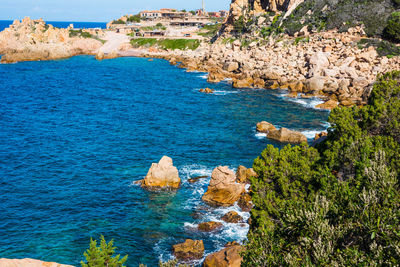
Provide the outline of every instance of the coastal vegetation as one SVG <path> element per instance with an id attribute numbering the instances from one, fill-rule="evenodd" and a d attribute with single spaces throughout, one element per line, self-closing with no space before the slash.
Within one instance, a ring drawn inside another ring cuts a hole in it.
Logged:
<path id="1" fill-rule="evenodd" d="M 136 39 L 132 39 L 131 42 L 132 46 L 137 48 L 140 47 L 156 47 L 165 50 L 176 50 L 174 49 L 183 50 L 193 50 L 197 49 L 200 45 L 200 41 L 195 39 L 165 39 L 145 38 L 140 38 Z"/>
<path id="2" fill-rule="evenodd" d="M 103 40 L 96 35 L 94 35 L 88 32 L 83 31 L 82 29 L 76 30 L 70 29 L 69 32 L 69 37 L 74 38 L 72 37 L 87 38 L 91 38 L 99 41 L 103 43 L 103 44 L 107 41 Z"/>
<path id="3" fill-rule="evenodd" d="M 254 162 L 253 167 L 259 178 L 252 178 L 252 199 L 255 206 L 251 213 L 251 229 L 248 236 L 249 240 L 244 255 L 244 266 L 343 266 L 368 264 L 378 266 L 392 266 L 400 264 L 400 197 L 399 193 L 400 171 L 400 72 L 396 71 L 380 76 L 365 107 L 336 108 L 331 114 L 329 120 L 331 124 L 327 139 L 315 147 L 311 147 L 305 144 L 293 147 L 289 145 L 280 150 L 269 145 Z"/>
<path id="4" fill-rule="evenodd" d="M 127 261 L 128 255 L 124 256 L 121 260 L 120 255 L 114 255 L 116 248 L 112 239 L 108 244 L 103 236 L 101 236 L 99 246 L 97 246 L 97 241 L 92 239 L 91 238 L 90 244 L 90 248 L 84 253 L 85 259 L 86 257 L 86 262 L 81 262 L 82 267 L 98 267 L 102 266 L 113 267 L 125 267 L 124 264 Z"/>

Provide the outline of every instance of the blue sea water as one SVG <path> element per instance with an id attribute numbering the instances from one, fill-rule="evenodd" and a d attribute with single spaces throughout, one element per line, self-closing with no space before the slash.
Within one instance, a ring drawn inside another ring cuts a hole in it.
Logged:
<path id="1" fill-rule="evenodd" d="M 129 254 L 128 266 L 137 266 L 141 262 L 155 267 L 159 259 L 168 260 L 171 256 L 171 246 L 187 239 L 204 239 L 206 254 L 218 250 L 228 241 L 244 241 L 248 229 L 247 225 L 224 224 L 222 232 L 202 234 L 193 229 L 199 222 L 217 220 L 229 210 L 240 210 L 236 207 L 215 210 L 201 202 L 201 196 L 206 190 L 209 178 L 194 184 L 187 183 L 190 176 L 209 175 L 217 165 L 227 165 L 234 170 L 240 164 L 250 167 L 254 158 L 269 144 L 280 146 L 255 132 L 255 123 L 265 120 L 277 125 L 305 132 L 311 137 L 314 131 L 325 130 L 328 112 L 311 108 L 313 100 L 288 100 L 281 95 L 285 92 L 266 90 L 232 89 L 229 83 L 208 84 L 203 73 L 188 73 L 162 60 L 149 61 L 143 58 L 122 58 L 100 61 L 86 55 L 64 60 L 20 63 L 0 66 L 0 258 L 31 258 L 77 265 L 83 258 L 82 254 L 88 247 L 90 237 L 97 238 L 102 234 L 108 239 L 114 238 L 119 254 Z M 132 183 L 145 176 L 152 162 L 157 162 L 164 154 L 172 157 L 183 181 L 182 186 L 177 192 L 149 192 Z M 214 88 L 217 92 L 211 96 L 197 91 L 206 87 Z M 192 216 L 197 211 L 201 216 Z M 248 214 L 240 213 L 247 219 Z"/>
<path id="2" fill-rule="evenodd" d="M 74 24 L 74 28 L 97 28 L 106 29 L 106 23 L 100 22 L 70 22 L 52 21 L 46 21 L 46 23 L 53 25 L 54 27 L 63 28 L 67 28 L 70 24 Z M 13 22 L 14 21 L 8 20 L 0 20 L 0 31 L 3 31 L 4 29 L 9 27 Z"/>

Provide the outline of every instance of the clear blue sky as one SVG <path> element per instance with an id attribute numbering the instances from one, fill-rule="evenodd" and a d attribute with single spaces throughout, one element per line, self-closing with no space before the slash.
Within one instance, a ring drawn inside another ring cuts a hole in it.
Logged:
<path id="1" fill-rule="evenodd" d="M 41 18 L 48 21 L 65 21 L 106 22 L 125 14 L 137 13 L 142 10 L 148 9 L 171 8 L 191 10 L 201 8 L 201 0 L 0 0 L 0 20 L 8 20 L 21 19 L 25 16 L 29 16 L 34 19 Z M 207 11 L 225 10 L 229 9 L 230 0 L 204 0 Z"/>

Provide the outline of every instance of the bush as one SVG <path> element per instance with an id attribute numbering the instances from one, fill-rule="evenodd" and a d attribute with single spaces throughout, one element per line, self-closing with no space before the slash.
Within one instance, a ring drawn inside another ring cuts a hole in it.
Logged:
<path id="1" fill-rule="evenodd" d="M 134 22 L 138 23 L 142 20 L 141 19 L 140 15 L 133 15 L 135 16 L 131 16 L 126 20 L 129 22 Z"/>
<path id="2" fill-rule="evenodd" d="M 400 72 L 392 72 L 379 77 L 370 96 L 368 105 L 364 107 L 338 108 L 332 111 L 329 120 L 332 126 L 329 130 L 327 139 L 314 149 L 306 144 L 294 147 L 286 146 L 281 151 L 269 145 L 254 162 L 254 170 L 259 174 L 259 178 L 252 178 L 252 197 L 255 206 L 251 213 L 252 221 L 243 262 L 244 266 L 362 266 L 394 266 L 400 264 L 400 113 Z"/>
<path id="3" fill-rule="evenodd" d="M 119 20 L 115 20 L 111 23 L 114 24 L 125 24 L 127 23 L 122 20 L 120 18 Z"/>
<path id="4" fill-rule="evenodd" d="M 384 37 L 395 42 L 400 42 L 400 12 L 394 12 L 389 19 L 386 27 L 384 30 Z"/>
<path id="5" fill-rule="evenodd" d="M 85 264 L 82 260 L 81 263 L 82 267 L 125 267 L 123 264 L 127 261 L 128 255 L 120 259 L 120 255 L 113 257 L 116 247 L 113 246 L 113 239 L 108 243 L 105 241 L 104 236 L 101 236 L 100 246 L 97 248 L 97 241 L 91 239 L 90 243 L 90 247 L 84 254 L 86 260 Z"/>

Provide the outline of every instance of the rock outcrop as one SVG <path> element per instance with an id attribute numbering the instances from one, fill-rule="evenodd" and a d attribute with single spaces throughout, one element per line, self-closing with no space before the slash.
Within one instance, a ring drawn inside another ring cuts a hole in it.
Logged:
<path id="1" fill-rule="evenodd" d="M 250 178 L 252 177 L 256 177 L 258 176 L 256 172 L 251 168 L 247 168 L 243 166 L 239 166 L 236 172 L 236 178 L 237 176 L 236 182 L 239 183 L 249 184 L 250 182 Z"/>
<path id="2" fill-rule="evenodd" d="M 203 264 L 204 267 L 240 267 L 241 265 L 242 259 L 240 255 L 242 248 L 240 245 L 235 242 L 234 242 L 229 244 L 227 244 L 225 248 L 220 251 L 211 254 L 207 256 Z"/>
<path id="3" fill-rule="evenodd" d="M 267 135 L 267 137 L 271 139 L 279 142 L 286 143 L 299 144 L 308 141 L 306 136 L 304 134 L 284 128 L 276 129 L 273 125 L 269 123 L 264 121 L 265 122 L 258 123 L 257 126 L 257 131 L 268 134 Z"/>
<path id="4" fill-rule="evenodd" d="M 198 230 L 200 231 L 207 232 L 211 232 L 216 230 L 222 227 L 223 225 L 222 223 L 218 222 L 203 222 L 205 223 L 200 223 L 198 226 Z"/>
<path id="5" fill-rule="evenodd" d="M 74 267 L 71 265 L 66 265 L 53 262 L 44 262 L 39 260 L 31 259 L 9 259 L 1 258 L 0 261 L 0 266 L 3 267 Z"/>
<path id="6" fill-rule="evenodd" d="M 48 60 L 67 58 L 75 55 L 86 54 L 94 55 L 102 45 L 100 41 L 90 38 L 84 38 L 79 36 L 75 37 L 70 37 L 70 32 L 71 28 L 62 29 L 56 28 L 51 25 L 45 23 L 42 19 L 36 20 L 32 20 L 27 17 L 20 21 L 16 20 L 11 26 L 0 33 L 0 54 L 4 54 L 0 61 L 3 63 L 11 63 L 23 61 Z M 99 31 L 96 36 L 99 37 L 103 33 Z"/>
<path id="7" fill-rule="evenodd" d="M 225 166 L 219 166 L 213 170 L 210 183 L 208 187 L 207 192 L 203 195 L 202 200 L 211 205 L 220 206 L 231 206 L 239 199 L 241 195 L 245 190 L 244 184 L 240 184 L 236 183 L 236 178 L 235 173 Z"/>
<path id="8" fill-rule="evenodd" d="M 231 212 L 226 213 L 221 219 L 226 222 L 231 223 L 238 223 L 243 221 L 243 219 L 238 213 L 234 211 L 229 211 Z"/>
<path id="9" fill-rule="evenodd" d="M 204 251 L 204 244 L 202 240 L 194 240 L 188 239 L 183 243 L 181 243 L 173 246 L 173 252 L 175 256 L 177 259 L 186 261 L 189 260 L 200 259 L 203 257 Z"/>
<path id="10" fill-rule="evenodd" d="M 165 156 L 157 163 L 153 163 L 146 176 L 142 181 L 142 186 L 152 188 L 179 188 L 181 181 L 177 168 L 173 166 L 173 162 L 171 158 Z"/>
<path id="11" fill-rule="evenodd" d="M 282 143 L 286 143 L 299 144 L 305 142 L 307 142 L 307 138 L 304 134 L 284 128 L 280 128 L 279 130 L 273 131 L 268 134 L 267 137 L 271 139 Z"/>

